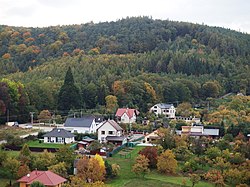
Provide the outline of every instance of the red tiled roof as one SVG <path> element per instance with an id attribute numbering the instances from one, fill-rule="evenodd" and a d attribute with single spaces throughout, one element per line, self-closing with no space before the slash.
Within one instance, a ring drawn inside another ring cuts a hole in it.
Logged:
<path id="1" fill-rule="evenodd" d="M 46 186 L 54 186 L 62 183 L 67 181 L 66 179 L 50 171 L 40 171 L 34 170 L 29 174 L 24 176 L 18 180 L 16 181 L 21 182 L 28 184 L 30 184 L 34 182 L 34 181 L 38 181 L 45 185 Z"/>
<path id="2" fill-rule="evenodd" d="M 125 112 L 127 114 L 129 118 L 132 118 L 134 113 L 137 115 L 140 114 L 138 113 L 140 112 L 135 109 L 121 108 L 119 108 L 116 113 L 116 116 L 119 117 L 121 117 Z"/>

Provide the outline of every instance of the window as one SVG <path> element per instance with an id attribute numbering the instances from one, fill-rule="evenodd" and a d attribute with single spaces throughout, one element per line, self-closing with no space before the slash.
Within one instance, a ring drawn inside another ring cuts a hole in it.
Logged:
<path id="1" fill-rule="evenodd" d="M 154 108 L 157 108 L 157 106 L 154 106 Z"/>
<path id="2" fill-rule="evenodd" d="M 113 135 L 115 133 L 113 131 L 109 131 L 108 133 L 109 135 Z"/>
<path id="3" fill-rule="evenodd" d="M 104 135 L 105 135 L 105 131 L 101 131 L 101 134 Z"/>
<path id="4" fill-rule="evenodd" d="M 58 143 L 64 143 L 64 138 L 60 137 L 58 137 L 57 140 Z"/>

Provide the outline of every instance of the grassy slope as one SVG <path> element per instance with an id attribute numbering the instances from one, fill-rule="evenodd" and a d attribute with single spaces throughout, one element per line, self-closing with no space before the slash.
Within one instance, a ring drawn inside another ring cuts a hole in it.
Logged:
<path id="1" fill-rule="evenodd" d="M 155 171 L 153 171 L 146 175 L 144 179 L 140 178 L 139 178 L 132 172 L 131 171 L 132 166 L 139 150 L 140 150 L 144 147 L 135 147 L 135 148 L 131 153 L 131 159 L 125 159 L 124 157 L 120 157 L 119 153 L 108 159 L 109 163 L 115 163 L 119 164 L 121 168 L 120 173 L 118 177 L 106 183 L 110 186 L 118 187 L 125 186 L 125 187 L 144 186 L 148 187 L 165 186 L 174 187 L 181 186 L 183 180 L 186 180 L 186 185 L 189 186 L 193 186 L 187 177 L 182 177 L 168 176 L 160 174 Z M 195 186 L 198 187 L 212 187 L 213 185 L 209 183 L 202 181 Z"/>

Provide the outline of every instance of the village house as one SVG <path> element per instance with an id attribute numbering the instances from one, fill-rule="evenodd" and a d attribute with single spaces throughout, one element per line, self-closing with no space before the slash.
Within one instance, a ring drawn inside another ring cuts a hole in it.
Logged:
<path id="1" fill-rule="evenodd" d="M 95 121 L 95 117 L 93 116 L 84 116 L 86 117 L 76 118 L 67 118 L 65 123 L 64 125 L 64 129 L 73 133 L 94 133 L 96 132 L 96 128 L 97 126 Z"/>
<path id="2" fill-rule="evenodd" d="M 212 129 L 204 128 L 204 126 L 202 125 L 194 125 L 190 126 L 182 126 L 182 130 L 178 132 L 177 133 L 177 134 L 182 135 L 186 135 L 198 138 L 198 137 L 205 136 L 215 138 L 213 137 L 218 137 L 219 135 L 219 129 Z"/>
<path id="3" fill-rule="evenodd" d="M 49 132 L 44 135 L 43 134 L 44 139 L 44 143 L 59 143 L 64 144 L 64 143 L 66 144 L 75 142 L 75 138 L 74 140 L 75 135 L 71 133 L 64 129 L 60 128 L 54 128 L 53 130 Z"/>
<path id="4" fill-rule="evenodd" d="M 127 142 L 127 138 L 123 135 L 123 129 L 113 120 L 108 120 L 101 124 L 97 130 L 98 138 L 99 141 L 102 142 L 111 142 L 117 145 L 121 145 Z"/>
<path id="5" fill-rule="evenodd" d="M 155 143 L 157 139 L 158 141 L 160 138 L 158 134 L 158 131 L 156 130 L 146 135 L 144 139 L 144 143 Z"/>
<path id="6" fill-rule="evenodd" d="M 116 113 L 115 117 L 116 117 L 118 123 L 124 123 L 129 124 L 134 123 L 136 122 L 136 118 L 139 114 L 139 111 L 135 109 L 123 108 L 119 108 Z"/>
<path id="7" fill-rule="evenodd" d="M 181 120 L 186 122 L 187 123 L 193 123 L 197 124 L 201 122 L 200 119 L 201 118 L 192 117 L 194 116 L 186 117 L 181 116 L 177 116 L 176 115 L 175 120 Z"/>
<path id="8" fill-rule="evenodd" d="M 23 187 L 30 187 L 30 186 L 34 181 L 38 181 L 44 185 L 44 186 L 49 187 L 61 187 L 63 183 L 65 183 L 67 180 L 64 178 L 50 171 L 41 171 L 35 170 L 30 173 L 17 180 L 17 183 L 18 181 L 20 185 L 18 186 Z"/>
<path id="9" fill-rule="evenodd" d="M 176 110 L 173 104 L 170 104 L 160 103 L 158 104 L 157 104 L 150 108 L 150 112 L 155 113 L 155 115 L 163 115 L 167 117 L 168 118 L 173 119 L 175 118 L 175 114 Z"/>

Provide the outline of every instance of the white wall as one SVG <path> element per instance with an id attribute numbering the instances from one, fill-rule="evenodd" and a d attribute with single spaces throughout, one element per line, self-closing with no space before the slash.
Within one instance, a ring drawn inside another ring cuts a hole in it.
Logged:
<path id="1" fill-rule="evenodd" d="M 51 137 L 49 142 L 49 138 L 48 137 L 44 137 L 44 143 L 62 143 L 63 145 L 64 142 L 63 141 L 59 142 L 56 142 L 56 137 Z M 74 137 L 70 138 L 65 138 L 65 143 L 69 144 L 68 143 L 76 142 L 75 141 Z"/>
<path id="2" fill-rule="evenodd" d="M 105 122 L 105 124 L 101 126 L 98 130 L 98 139 L 101 143 L 102 141 L 106 142 L 106 137 L 109 136 L 121 136 L 121 132 L 116 130 L 109 122 Z M 109 134 L 109 131 L 113 131 L 113 134 Z M 102 134 L 102 131 L 104 131 L 104 134 Z"/>
<path id="3" fill-rule="evenodd" d="M 169 108 L 161 108 L 156 105 L 154 105 L 154 106 L 150 108 L 150 111 L 155 113 L 157 115 L 162 115 L 160 114 L 166 115 L 170 118 L 175 118 L 175 114 L 176 110 L 174 106 L 172 106 Z"/>

